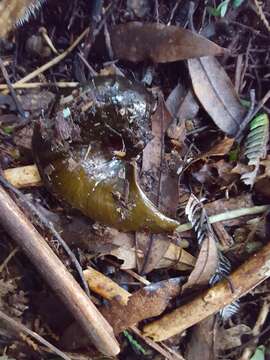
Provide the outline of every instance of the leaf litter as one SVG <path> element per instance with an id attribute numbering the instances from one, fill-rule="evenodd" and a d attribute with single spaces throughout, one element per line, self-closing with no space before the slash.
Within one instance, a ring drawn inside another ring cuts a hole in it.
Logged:
<path id="1" fill-rule="evenodd" d="M 177 357 L 189 359 L 200 357 L 204 354 L 208 358 L 226 358 L 230 351 L 232 359 L 240 358 L 244 342 L 241 335 L 249 336 L 260 309 L 260 297 L 253 299 L 254 290 L 248 288 L 243 300 L 218 309 L 220 322 L 216 324 L 214 315 L 172 339 L 167 345 L 155 343 L 138 329 L 142 326 L 151 324 L 154 318 L 161 317 L 182 304 L 191 304 L 210 287 L 225 279 L 233 294 L 238 291 L 230 281 L 230 271 L 241 267 L 246 255 L 246 249 L 256 242 L 263 248 L 269 237 L 269 228 L 266 214 L 263 233 L 255 230 L 262 219 L 250 214 L 210 225 L 208 216 L 269 204 L 269 137 L 268 104 L 250 119 L 249 130 L 243 131 L 248 114 L 263 98 L 267 100 L 267 86 L 268 78 L 262 53 L 268 57 L 267 44 L 255 13 L 249 13 L 244 5 L 230 6 L 228 1 L 221 15 L 227 21 L 221 24 L 218 19 L 221 3 L 210 16 L 208 25 L 196 1 L 193 16 L 191 9 L 168 3 L 144 1 L 121 3 L 118 9 L 115 5 L 93 8 L 93 32 L 86 37 L 84 46 L 76 48 L 59 62 L 52 63 L 50 72 L 38 70 L 39 82 L 30 84 L 35 90 L 26 87 L 10 95 L 3 93 L 0 101 L 1 141 L 0 150 L 2 170 L 32 165 L 31 140 L 34 124 L 38 118 L 50 117 L 54 111 L 54 101 L 65 92 L 71 94 L 68 88 L 79 82 L 91 81 L 93 74 L 119 74 L 133 81 L 145 79 L 145 85 L 159 100 L 151 119 L 151 138 L 141 154 L 136 158 L 140 185 L 149 199 L 166 215 L 178 220 L 181 225 L 191 222 L 193 230 L 168 234 L 152 234 L 148 232 L 127 233 L 96 223 L 67 208 L 37 183 L 34 188 L 19 185 L 33 203 L 52 223 L 78 258 L 83 270 L 91 264 L 104 275 L 97 280 L 97 286 L 101 291 L 91 288 L 94 302 L 118 334 L 124 333 L 126 338 L 119 336 L 123 358 L 130 358 L 134 348 L 154 359 L 156 351 L 169 359 L 174 350 Z M 42 9 L 35 22 L 25 24 L 21 37 L 7 40 L 18 44 L 19 54 L 4 52 L 8 59 L 5 63 L 12 84 L 46 61 L 38 53 L 33 57 L 25 45 L 31 34 L 37 32 L 42 19 L 57 50 L 62 51 L 87 27 L 85 1 L 75 2 L 65 9 L 63 1 L 59 0 L 59 7 L 54 10 L 50 0 Z M 56 300 L 50 305 L 46 319 L 40 319 L 38 310 L 31 305 L 37 293 L 41 301 L 41 307 L 45 307 L 48 290 L 31 264 L 22 270 L 23 279 L 5 293 L 5 288 L 24 261 L 21 256 L 15 255 L 16 260 L 4 266 L 0 278 L 5 297 L 1 295 L 1 309 L 21 322 L 24 317 L 41 323 L 35 327 L 44 337 L 53 341 L 65 351 L 79 333 L 67 332 L 65 344 L 56 340 L 66 327 L 72 323 L 67 311 L 65 325 L 54 327 Z M 29 358 L 35 358 L 36 348 L 19 339 L 13 347 L 4 341 L 10 359 L 22 353 Z M 38 229 L 70 271 L 76 276 L 72 263 L 48 231 L 38 224 Z M 119 303 L 119 297 L 109 298 L 105 285 L 113 280 L 124 291 L 129 290 L 127 303 Z M 192 28 L 192 15 L 195 26 L 202 24 L 204 34 L 212 34 L 210 39 L 187 29 L 187 25 Z M 9 236 L 3 239 L 2 262 L 8 256 Z M 28 117 L 26 121 L 20 122 L 18 100 Z M 249 101 L 252 87 L 256 90 L 255 104 Z M 6 75 L 3 71 L 0 84 L 5 93 Z M 201 309 L 193 306 L 191 324 Z M 94 351 L 84 342 L 87 355 L 93 357 Z M 249 20 L 240 31 L 236 31 L 245 17 Z M 264 284 L 267 295 L 269 285 L 266 279 Z M 259 11 L 270 11 L 265 4 Z M 104 31 L 105 40 L 96 33 Z M 255 272 L 260 273 L 264 268 L 262 264 Z M 254 47 L 247 47 L 247 37 Z M 241 241 L 240 233 L 248 235 Z M 34 223 L 34 215 L 30 213 L 29 217 Z M 205 197 L 204 203 L 196 200 Z M 239 131 L 243 139 L 239 143 Z M 151 281 L 152 285 L 141 286 Z M 65 27 L 70 33 L 62 32 Z M 252 315 L 248 308 L 253 306 Z"/>

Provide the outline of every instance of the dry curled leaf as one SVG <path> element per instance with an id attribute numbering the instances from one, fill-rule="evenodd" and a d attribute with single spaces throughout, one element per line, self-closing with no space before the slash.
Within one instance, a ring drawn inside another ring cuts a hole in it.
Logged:
<path id="1" fill-rule="evenodd" d="M 218 61 L 213 57 L 209 56 L 198 59 L 192 59 L 188 60 L 188 66 L 194 91 L 199 100 L 217 126 L 228 135 L 234 137 L 237 133 L 240 125 L 245 115 L 245 110 L 241 105 L 233 85 L 230 79 Z"/>
<path id="2" fill-rule="evenodd" d="M 195 266 L 188 279 L 188 282 L 184 285 L 185 289 L 195 287 L 199 287 L 206 286 L 216 270 L 218 262 L 218 254 L 216 242 L 213 236 L 209 234 L 202 244 Z"/>
<path id="3" fill-rule="evenodd" d="M 187 119 L 193 119 L 197 114 L 199 110 L 199 105 L 192 91 L 184 88 L 184 86 L 179 83 L 171 92 L 166 100 L 166 106 L 169 111 L 173 117 L 176 117 L 179 122 L 183 121 Z"/>
<path id="4" fill-rule="evenodd" d="M 158 23 L 151 23 L 129 22 L 129 23 L 118 25 L 112 28 L 111 33 L 111 41 L 113 50 L 116 57 L 125 60 L 136 62 L 150 60 L 156 63 L 163 63 L 176 61 L 203 56 L 216 55 L 224 54 L 225 50 L 209 40 L 188 30 L 175 26 L 168 26 Z"/>

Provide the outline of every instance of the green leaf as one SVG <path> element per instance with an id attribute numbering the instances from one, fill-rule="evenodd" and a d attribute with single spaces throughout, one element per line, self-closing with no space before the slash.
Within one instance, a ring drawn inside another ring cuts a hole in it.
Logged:
<path id="1" fill-rule="evenodd" d="M 250 108 L 251 104 L 252 103 L 248 100 L 242 99 L 240 99 L 240 103 L 243 104 L 241 105 L 248 109 Z"/>
<path id="2" fill-rule="evenodd" d="M 220 15 L 218 11 L 217 8 L 211 7 L 207 7 L 207 12 L 208 10 L 209 14 L 215 17 L 221 16 Z"/>
<path id="3" fill-rule="evenodd" d="M 12 126 L 7 126 L 3 127 L 3 129 L 4 133 L 9 135 L 12 134 L 12 133 L 14 129 Z M 1 360 L 1 357 L 0 359 Z"/>
<path id="4" fill-rule="evenodd" d="M 242 5 L 245 0 L 233 0 L 233 7 L 237 8 L 238 7 Z"/>
<path id="5" fill-rule="evenodd" d="M 144 355 L 146 355 L 146 351 L 134 338 L 126 329 L 123 333 L 126 338 L 127 338 L 131 345 L 134 349 L 136 351 Z"/>
<path id="6" fill-rule="evenodd" d="M 218 11 L 220 15 L 220 17 L 224 17 L 225 16 L 228 9 L 228 7 L 230 0 L 226 0 L 222 2 L 222 4 L 221 2 L 217 8 Z"/>
<path id="7" fill-rule="evenodd" d="M 251 360 L 265 360 L 265 346 L 261 345 L 256 349 L 256 350 L 254 354 L 250 359 Z"/>
<path id="8" fill-rule="evenodd" d="M 265 158 L 267 150 L 267 145 L 269 138 L 269 120 L 267 114 L 262 114 L 257 116 L 251 121 L 250 126 L 249 132 L 245 140 L 245 149 L 244 154 L 248 160 L 248 165 L 253 165 L 253 171 L 249 172 L 242 175 L 241 178 L 247 186 L 248 185 L 253 186 L 256 180 L 257 174 L 259 170 L 260 160 Z"/>
<path id="9" fill-rule="evenodd" d="M 232 161 L 237 161 L 239 153 L 239 148 L 238 148 L 231 150 L 228 155 L 229 157 L 229 161 L 234 162 Z"/>

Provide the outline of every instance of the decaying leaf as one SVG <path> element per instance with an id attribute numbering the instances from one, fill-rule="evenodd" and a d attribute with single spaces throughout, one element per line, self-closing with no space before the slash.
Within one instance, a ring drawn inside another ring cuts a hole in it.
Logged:
<path id="1" fill-rule="evenodd" d="M 225 50 L 214 43 L 203 37 L 188 30 L 175 26 L 168 26 L 158 23 L 151 23 L 129 22 L 129 23 L 118 25 L 112 28 L 111 33 L 111 41 L 113 50 L 116 57 L 125 60 L 136 62 L 150 60 L 156 63 L 163 63 L 176 61 L 203 56 L 216 55 L 224 54 Z"/>
<path id="2" fill-rule="evenodd" d="M 181 247 L 171 243 L 167 249 L 167 250 L 159 260 L 159 262 L 155 265 L 155 269 L 163 268 L 167 268 L 169 267 L 180 271 L 184 271 L 192 269 L 194 267 L 196 259 L 194 257 Z M 137 265 L 138 258 L 144 258 L 144 253 L 140 250 L 127 244 L 120 247 L 117 247 L 109 252 L 106 253 L 114 256 L 123 261 L 123 263 L 121 266 L 122 269 L 136 269 Z M 158 242 L 157 246 L 159 247 L 157 253 L 161 253 L 160 246 L 161 246 Z M 168 242 L 167 240 L 159 240 L 161 241 L 165 241 L 164 248 L 167 246 Z"/>
<path id="3" fill-rule="evenodd" d="M 193 119 L 197 114 L 199 110 L 199 105 L 192 91 L 185 89 L 179 82 L 171 92 L 166 101 L 166 107 L 172 116 L 173 117 L 172 121 L 167 130 L 167 134 L 169 138 L 177 141 L 177 147 L 182 149 L 181 154 L 186 152 L 186 147 L 185 143 L 186 135 L 186 125 L 185 123 L 187 119 L 189 120 Z M 172 143 L 175 144 L 175 142 Z"/>
<path id="4" fill-rule="evenodd" d="M 217 249 L 216 242 L 213 236 L 209 234 L 202 244 L 194 269 L 189 276 L 187 284 L 185 284 L 185 289 L 196 287 L 206 286 L 216 270 L 218 262 L 217 257 Z"/>
<path id="5" fill-rule="evenodd" d="M 164 213 L 172 217 L 175 217 L 178 201 L 177 191 L 178 187 L 178 177 L 169 170 L 165 155 L 164 136 L 167 129 L 173 118 L 166 108 L 163 98 L 161 96 L 158 107 L 155 113 L 152 117 L 152 129 L 153 139 L 148 143 L 143 152 L 142 171 L 142 180 L 145 185 L 145 191 L 147 195 L 158 208 Z M 166 252 L 169 246 L 168 236 L 161 234 L 153 234 L 138 232 L 136 234 L 136 248 L 145 256 L 137 257 L 137 264 L 139 272 L 147 273 L 156 268 L 160 260 Z"/>
<path id="6" fill-rule="evenodd" d="M 223 156 L 228 154 L 232 147 L 234 143 L 234 139 L 226 137 L 223 138 L 223 139 L 216 144 L 209 150 L 201 155 L 200 154 L 200 158 L 205 158 L 213 156 Z"/>
<path id="7" fill-rule="evenodd" d="M 192 171 L 192 175 L 196 180 L 202 184 L 204 184 L 205 188 L 211 190 L 211 186 L 215 186 L 219 188 L 224 187 L 222 186 L 227 186 L 233 182 L 233 181 L 239 177 L 236 174 L 232 172 L 233 164 L 222 159 L 218 161 L 210 161 L 205 163 L 197 170 Z"/>
<path id="8" fill-rule="evenodd" d="M 245 115 L 245 110 L 241 105 L 232 83 L 230 79 L 218 61 L 213 57 L 209 56 L 198 59 L 192 59 L 188 60 L 188 66 L 194 91 L 199 100 L 212 119 L 219 128 L 227 134 L 232 137 L 236 135 L 239 129 L 239 127 Z"/>
<path id="9" fill-rule="evenodd" d="M 185 89 L 179 82 L 171 92 L 166 101 L 166 106 L 169 111 L 173 117 L 177 118 L 180 123 L 184 120 L 189 119 L 193 119 L 197 114 L 199 110 L 199 105 L 192 91 Z"/>
<path id="10" fill-rule="evenodd" d="M 227 350 L 235 348 L 242 345 L 242 342 L 241 337 L 244 335 L 250 335 L 252 331 L 250 327 L 244 324 L 240 324 L 234 326 L 227 329 L 220 329 L 220 330 L 217 334 L 217 339 L 216 343 L 219 350 Z"/>
<path id="11" fill-rule="evenodd" d="M 180 294 L 181 288 L 181 278 L 175 278 L 149 285 L 133 294 L 129 297 L 127 305 L 122 305 L 116 300 L 112 300 L 109 305 L 100 310 L 102 313 L 112 326 L 116 335 L 127 328 L 135 325 L 142 320 L 160 315 L 166 308 L 171 298 L 172 298 Z"/>
<path id="12" fill-rule="evenodd" d="M 214 360 L 217 358 L 214 352 L 214 343 L 215 335 L 214 337 L 215 329 L 215 316 L 212 315 L 194 326 L 191 331 L 191 338 L 187 345 L 187 349 L 185 353 L 185 359 L 188 360 L 201 359 Z"/>
<path id="13" fill-rule="evenodd" d="M 251 121 L 249 133 L 245 141 L 245 149 L 244 154 L 248 159 L 248 166 L 254 166 L 253 171 L 245 173 L 240 177 L 246 185 L 250 185 L 252 187 L 255 183 L 261 159 L 265 158 L 267 150 L 266 148 L 269 138 L 269 120 L 267 114 L 263 114 L 258 116 Z"/>
<path id="14" fill-rule="evenodd" d="M 242 195 L 234 197 L 232 197 L 228 199 L 219 199 L 215 201 L 205 204 L 205 208 L 209 216 L 219 213 L 224 213 L 222 212 L 231 211 L 240 208 L 246 208 L 254 206 L 254 201 L 253 203 L 252 197 L 250 193 L 243 193 Z"/>

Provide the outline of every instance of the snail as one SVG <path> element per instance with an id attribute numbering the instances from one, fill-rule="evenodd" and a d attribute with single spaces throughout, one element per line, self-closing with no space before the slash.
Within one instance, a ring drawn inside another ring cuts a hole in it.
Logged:
<path id="1" fill-rule="evenodd" d="M 179 223 L 161 213 L 147 197 L 139 185 L 136 176 L 136 170 L 132 161 L 142 150 L 151 137 L 149 119 L 155 103 L 151 94 L 140 84 L 119 76 L 98 76 L 87 84 L 82 86 L 56 106 L 55 116 L 48 121 L 41 121 L 35 126 L 32 143 L 34 158 L 46 187 L 59 198 L 91 219 L 125 232 L 146 230 L 154 233 L 173 232 Z"/>

